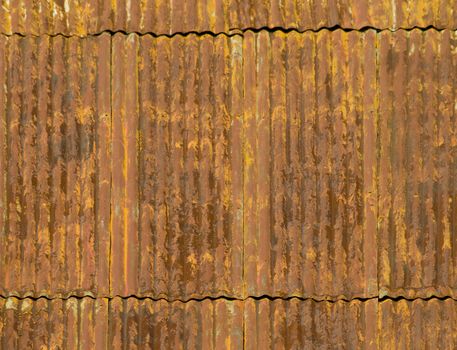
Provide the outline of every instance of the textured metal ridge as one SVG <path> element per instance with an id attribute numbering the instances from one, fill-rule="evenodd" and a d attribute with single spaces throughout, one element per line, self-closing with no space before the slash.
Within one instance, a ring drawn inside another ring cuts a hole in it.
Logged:
<path id="1" fill-rule="evenodd" d="M 168 34 L 190 32 L 228 32 L 233 29 L 243 30 L 247 28 L 295 28 L 300 30 L 339 26 L 346 28 L 361 29 L 365 27 L 371 27 L 379 29 L 391 29 L 433 26 L 437 28 L 457 29 L 457 4 L 455 0 L 438 0 L 431 3 L 425 0 L 339 0 L 317 1 L 278 0 L 264 1 L 214 0 L 188 0 L 184 1 L 144 0 L 140 1 L 120 0 L 10 0 L 4 1 L 0 7 L 0 32 L 6 34 L 18 33 L 39 35 L 46 34 L 84 35 L 102 32 L 106 30 L 145 33 Z"/>

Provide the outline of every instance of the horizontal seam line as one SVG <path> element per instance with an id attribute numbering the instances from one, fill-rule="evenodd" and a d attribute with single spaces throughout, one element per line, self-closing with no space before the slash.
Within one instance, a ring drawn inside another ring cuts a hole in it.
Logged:
<path id="1" fill-rule="evenodd" d="M 327 31 L 362 32 L 372 31 L 379 32 L 389 32 L 394 33 L 400 31 L 410 32 L 415 30 L 424 31 L 432 30 L 441 32 L 447 30 L 456 32 L 457 28 L 438 27 L 431 25 L 424 27 L 419 26 L 390 28 L 379 28 L 371 26 L 365 26 L 357 28 L 337 26 L 301 29 L 293 27 L 269 27 L 265 26 L 261 27 L 235 28 L 231 28 L 228 32 L 198 31 L 177 32 L 169 33 L 158 33 L 150 31 L 142 32 L 138 31 L 112 30 L 107 29 L 96 33 L 76 34 L 52 33 L 48 33 L 36 34 L 19 32 L 1 33 L 4 36 L 38 37 L 43 36 L 56 37 L 61 36 L 67 38 L 78 37 L 76 38 L 95 37 L 100 36 L 104 34 L 108 34 L 112 36 L 117 34 L 128 35 L 134 34 L 140 36 L 164 37 L 171 38 L 177 36 L 187 36 L 191 35 L 200 36 L 226 36 L 230 37 L 235 36 L 242 36 L 248 32 L 258 33 L 261 32 L 277 32 L 288 33 L 293 32 L 301 34 L 309 32 L 317 33 L 323 31 Z"/>
<path id="2" fill-rule="evenodd" d="M 444 301 L 449 300 L 457 301 L 457 299 L 450 296 L 437 296 L 433 295 L 428 297 L 414 297 L 412 298 L 401 296 L 394 297 L 390 296 L 375 296 L 371 297 L 339 298 L 335 298 L 331 299 L 311 297 L 289 296 L 284 297 L 278 296 L 263 295 L 259 296 L 247 296 L 246 298 L 242 298 L 223 296 L 211 297 L 213 296 L 207 296 L 199 298 L 179 299 L 171 299 L 162 297 L 158 298 L 147 296 L 136 296 L 138 295 L 120 296 L 122 295 L 96 297 L 88 295 L 84 296 L 70 295 L 66 297 L 58 297 L 40 296 L 36 297 L 30 296 L 8 296 L 0 295 L 0 299 L 9 299 L 14 298 L 20 300 L 30 300 L 37 301 L 41 299 L 50 300 L 48 301 L 57 300 L 81 299 L 103 300 L 103 299 L 110 300 L 118 299 L 125 300 L 131 299 L 140 300 L 150 300 L 156 302 L 164 301 L 168 303 L 178 303 L 201 302 L 206 300 L 215 301 L 220 300 L 245 302 L 249 300 L 259 301 L 266 300 L 273 301 L 277 300 L 290 301 L 292 300 L 333 303 L 344 302 L 348 303 L 353 302 L 367 302 L 373 300 L 378 300 L 378 302 L 391 301 L 397 302 L 403 300 L 408 301 L 423 300 L 421 301 L 438 300 Z"/>

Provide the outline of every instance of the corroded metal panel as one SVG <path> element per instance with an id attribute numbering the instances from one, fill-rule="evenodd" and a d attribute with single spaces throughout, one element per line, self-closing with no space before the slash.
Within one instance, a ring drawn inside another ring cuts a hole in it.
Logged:
<path id="1" fill-rule="evenodd" d="M 178 347 L 206 349 L 333 348 L 456 348 L 456 265 L 457 203 L 456 191 L 457 130 L 455 95 L 457 34 L 449 30 L 349 31 L 324 29 L 316 32 L 248 31 L 232 35 L 204 33 L 168 36 L 109 34 L 82 37 L 0 35 L 0 348 L 132 349 Z M 166 2 L 86 3 L 97 8 L 95 18 L 88 17 L 92 10 L 77 12 L 75 2 L 4 2 L 1 16 L 14 16 L 4 24 L 29 34 L 58 31 L 81 35 L 110 28 L 167 33 L 186 31 L 223 31 L 235 26 L 306 26 L 285 15 L 304 5 L 290 2 L 245 4 Z M 398 2 L 367 3 L 367 17 L 345 3 L 345 14 L 338 6 L 344 1 L 312 4 L 320 8 L 309 15 L 312 25 L 360 26 L 374 16 L 377 26 L 448 25 L 447 5 L 424 7 L 419 1 L 398 7 Z M 44 13 L 59 5 L 72 16 L 50 23 Z M 386 15 L 379 10 L 394 5 Z M 326 13 L 323 23 L 315 14 Z"/>
<path id="2" fill-rule="evenodd" d="M 159 349 L 168 348 L 177 349 L 181 348 L 196 349 L 243 349 L 243 302 L 239 301 L 215 300 L 191 301 L 186 303 L 178 302 L 169 303 L 164 301 L 139 300 L 132 298 L 126 300 L 115 298 L 110 303 L 110 326 L 109 339 L 110 349 Z"/>
<path id="3" fill-rule="evenodd" d="M 110 123 L 110 36 L 104 35 L 82 39 L 44 36 L 37 38 L 14 36 L 0 38 L 0 117 L 0 153 L 1 179 L 0 294 L 5 295 L 32 295 L 103 294 L 109 291 L 109 206 L 110 172 L 108 163 Z"/>
<path id="4" fill-rule="evenodd" d="M 345 302 L 323 302 L 292 300 L 249 300 L 243 301 L 209 300 L 182 302 L 153 301 L 149 299 L 121 298 L 106 299 L 76 298 L 50 300 L 44 299 L 35 300 L 11 298 L 0 299 L 0 346 L 5 349 L 39 349 L 44 347 L 54 349 L 161 349 L 165 348 L 212 349 L 268 349 L 279 348 L 290 349 L 333 348 L 337 347 L 375 349 L 377 332 L 377 300 Z M 387 309 L 381 316 L 384 323 L 391 315 Z M 438 312 L 431 305 L 428 312 Z"/>
<path id="5" fill-rule="evenodd" d="M 376 150 L 375 146 L 376 124 L 376 34 L 371 31 L 363 33 L 336 31 L 323 33 L 246 33 L 243 42 L 244 96 L 244 143 L 244 248 L 245 285 L 247 295 L 296 295 L 319 298 L 332 298 L 377 295 L 376 214 Z"/>
<path id="6" fill-rule="evenodd" d="M 16 33 L 26 35 L 58 34 L 83 36 L 90 33 L 98 33 L 112 29 L 112 20 L 113 12 L 117 12 L 116 8 L 110 0 L 7 0 L 1 2 L 0 11 L 0 31 L 4 34 L 12 34 Z"/>
<path id="7" fill-rule="evenodd" d="M 108 299 L 76 298 L 48 300 L 44 298 L 33 300 L 28 298 L 21 300 L 14 297 L 0 300 L 0 349 L 7 349 L 96 349 L 112 349 L 108 346 L 109 316 Z"/>
<path id="8" fill-rule="evenodd" d="M 396 301 L 392 300 L 388 300 L 380 302 L 378 308 L 378 349 L 444 349 L 449 350 L 457 348 L 457 301 L 450 299 L 441 300 L 437 299 L 424 300 L 418 299 L 413 301 L 401 300 Z"/>
<path id="9" fill-rule="evenodd" d="M 116 35 L 113 40 L 113 167 L 120 170 L 113 172 L 111 282 L 113 295 L 144 295 L 183 298 L 224 295 L 296 295 L 329 298 L 376 295 L 376 232 L 375 143 L 376 36 L 373 31 L 361 34 L 339 31 L 315 33 L 249 33 L 244 36 L 196 36 L 161 38 Z M 356 58 L 350 62 L 350 50 L 357 53 Z"/>
<path id="10" fill-rule="evenodd" d="M 457 344 L 457 302 L 451 299 L 441 300 L 387 300 L 379 302 L 375 299 L 364 301 L 317 302 L 310 300 L 258 300 L 250 299 L 243 301 L 209 300 L 182 302 L 153 301 L 149 299 L 121 298 L 106 299 L 76 298 L 49 300 L 43 298 L 36 300 L 11 298 L 0 298 L 0 348 L 5 349 L 111 349 L 151 349 L 172 348 L 205 349 L 312 349 L 316 348 L 383 349 L 405 348 L 420 349 L 454 349 Z"/>
<path id="11" fill-rule="evenodd" d="M 455 295 L 455 182 L 456 142 L 455 117 L 456 33 L 451 31 L 345 32 L 339 30 L 301 33 L 265 32 L 231 36 L 193 35 L 172 38 L 117 34 L 111 39 L 108 34 L 83 39 L 45 36 L 40 38 L 4 37 L 0 38 L 1 169 L 1 248 L 0 285 L 3 295 L 134 295 L 184 299 L 209 296 L 245 297 L 251 295 L 296 296 L 320 298 L 376 297 L 379 282 L 382 295 L 415 297 Z"/>
<path id="12" fill-rule="evenodd" d="M 318 1 L 276 0 L 266 1 L 214 0 L 143 0 L 139 1 L 127 0 L 8 0 L 1 3 L 0 10 L 0 32 L 8 34 L 15 33 L 40 35 L 45 33 L 50 34 L 82 35 L 99 33 L 103 31 L 118 31 L 163 34 L 169 34 L 189 32 L 211 32 L 215 33 L 228 32 L 233 29 L 264 28 L 294 28 L 302 30 L 339 26 L 344 28 L 359 29 L 370 27 L 381 29 L 391 29 L 433 26 L 437 28 L 457 29 L 457 0 L 437 0 L 432 2 L 425 0 L 408 1 L 404 0 L 340 0 Z"/>
<path id="13" fill-rule="evenodd" d="M 241 64 L 241 37 L 197 36 L 166 38 L 132 35 L 114 35 L 112 52 L 113 68 L 113 164 L 112 223 L 111 294 L 116 295 L 136 295 L 185 299 L 196 297 L 227 295 L 242 296 L 242 252 L 243 248 L 242 211 L 242 117 L 240 76 Z"/>
<path id="14" fill-rule="evenodd" d="M 0 300 L 0 349 L 82 349 L 86 350 L 145 349 L 179 349 L 183 348 L 194 349 L 241 349 L 243 345 L 243 303 L 239 301 L 211 300 L 169 303 L 164 301 L 139 300 L 135 298 L 124 299 L 116 298 L 110 300 L 105 298 L 92 299 L 87 297 L 80 299 L 75 298 L 50 300 L 42 298 L 38 300 L 25 299 L 21 300 L 14 297 Z"/>
<path id="15" fill-rule="evenodd" d="M 414 1 L 396 0 L 339 0 L 317 1 L 277 0 L 261 1 L 213 0 L 161 1 L 149 0 L 139 1 L 117 0 L 113 9 L 114 16 L 113 27 L 131 32 L 153 32 L 158 34 L 196 31 L 200 32 L 209 31 L 216 33 L 227 32 L 233 29 L 262 28 L 294 28 L 302 30 L 339 26 L 345 28 L 361 29 L 365 27 L 372 27 L 380 29 L 390 28 L 391 29 L 434 26 L 440 28 L 456 29 L 457 23 L 457 17 L 455 9 L 457 5 L 455 0 L 438 0 L 431 3 L 425 0 Z"/>
<path id="16" fill-rule="evenodd" d="M 381 295 L 414 297 L 441 296 L 456 296 L 457 278 L 455 267 L 457 263 L 457 179 L 456 175 L 457 157 L 457 128 L 455 94 L 457 51 L 456 33 L 448 31 L 426 31 L 414 30 L 410 32 L 379 33 L 379 91 L 380 106 L 379 117 L 379 231 L 378 238 L 379 260 L 379 283 Z"/>
<path id="17" fill-rule="evenodd" d="M 377 299 L 362 302 L 358 301 L 318 302 L 310 300 L 303 301 L 295 299 L 271 301 L 267 299 L 259 300 L 250 299 L 244 304 L 245 326 L 245 349 L 334 349 L 338 348 L 351 349 L 376 349 L 377 331 L 376 327 L 377 315 Z"/>

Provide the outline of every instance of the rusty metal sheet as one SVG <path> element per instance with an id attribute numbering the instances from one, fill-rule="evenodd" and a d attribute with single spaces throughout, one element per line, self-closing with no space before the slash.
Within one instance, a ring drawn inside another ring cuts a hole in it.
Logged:
<path id="1" fill-rule="evenodd" d="M 419 299 L 414 301 L 400 300 L 397 301 L 391 300 L 382 301 L 378 307 L 378 349 L 445 349 L 449 350 L 457 348 L 457 302 L 451 299 L 441 300 L 437 299 L 423 300 Z"/>
<path id="2" fill-rule="evenodd" d="M 330 299 L 377 296 L 379 283 L 381 296 L 455 296 L 455 204 L 456 122 L 455 117 L 456 33 L 451 31 L 345 32 L 340 30 L 301 33 L 265 32 L 231 36 L 193 35 L 172 38 L 117 34 L 111 38 L 108 34 L 83 39 L 45 36 L 40 38 L 0 37 L 0 145 L 1 189 L 0 286 L 2 295 L 107 295 L 164 297 L 181 300 L 211 296 L 298 296 Z"/>
<path id="3" fill-rule="evenodd" d="M 410 32 L 379 33 L 379 75 L 380 85 L 378 93 L 380 101 L 379 122 L 379 233 L 378 237 L 379 261 L 379 279 L 380 295 L 415 297 L 442 296 L 457 296 L 457 277 L 455 267 L 457 263 L 457 246 L 456 242 L 457 226 L 457 184 L 456 180 L 457 156 L 457 127 L 455 98 L 457 71 L 457 34 L 446 30 L 442 32 L 414 30 Z"/>
<path id="4" fill-rule="evenodd" d="M 1 197 L 0 214 L 0 293 L 5 296 L 14 295 L 53 295 L 109 293 L 109 230 L 110 166 L 108 161 L 110 130 L 110 35 L 104 35 L 82 39 L 44 36 L 37 38 L 14 36 L 0 38 L 0 166 L 2 173 L 0 184 Z"/>
<path id="5" fill-rule="evenodd" d="M 21 299 L 11 297 L 6 299 L 0 298 L 0 349 L 7 349 L 107 349 L 113 349 L 108 347 L 109 315 L 108 299 L 76 298 L 50 300 L 43 298 L 33 300 L 29 298 Z"/>
<path id="6" fill-rule="evenodd" d="M 436 0 L 431 5 L 429 1 L 423 0 L 408 1 L 402 0 L 345 0 L 311 1 L 281 0 L 259 1 L 220 0 L 204 1 L 198 0 L 176 1 L 159 1 L 149 0 L 139 1 L 117 0 L 113 9 L 114 19 L 112 27 L 130 32 L 153 32 L 157 34 L 170 34 L 180 32 L 201 32 L 210 31 L 216 33 L 227 32 L 233 29 L 262 28 L 269 27 L 295 28 L 301 30 L 337 27 L 360 29 L 366 27 L 372 27 L 380 29 L 390 28 L 390 29 L 434 26 L 440 28 L 457 29 L 456 0 Z"/>
<path id="7" fill-rule="evenodd" d="M 376 36 L 374 31 L 360 34 L 339 31 L 314 33 L 249 33 L 244 36 L 196 36 L 161 38 L 115 35 L 113 41 L 113 169 L 120 169 L 113 172 L 111 285 L 113 295 L 167 296 L 171 298 L 185 298 L 224 295 L 296 295 L 328 298 L 377 295 L 376 267 L 375 166 L 375 140 Z"/>
<path id="8" fill-rule="evenodd" d="M 441 300 L 437 299 L 408 301 L 404 300 L 384 300 L 321 302 L 293 299 L 287 300 L 249 299 L 245 301 L 209 300 L 170 303 L 164 300 L 107 298 L 76 298 L 48 300 L 43 298 L 35 299 L 0 298 L 0 348 L 5 349 L 38 349 L 42 348 L 79 349 L 147 349 L 170 348 L 209 349 L 277 349 L 345 348 L 384 349 L 402 348 L 425 349 L 454 349 L 457 344 L 457 302 L 451 299 Z"/>
<path id="9" fill-rule="evenodd" d="M 4 34 L 12 34 L 16 33 L 26 35 L 30 34 L 34 35 L 53 34 L 77 35 L 82 36 L 91 33 L 98 33 L 112 29 L 112 16 L 116 9 L 110 0 L 7 0 L 1 2 L 0 11 L 0 31 Z"/>
<path id="10" fill-rule="evenodd" d="M 376 34 L 371 31 L 363 33 L 337 31 L 323 33 L 246 33 L 243 43 L 244 97 L 244 236 L 245 248 L 244 255 L 246 295 L 298 295 L 319 298 L 333 298 L 377 295 L 376 215 L 376 150 L 375 146 L 376 124 Z"/>
<path id="11" fill-rule="evenodd" d="M 251 300 L 245 302 L 244 310 L 245 320 L 245 349 L 334 349 L 338 348 L 351 349 L 376 349 L 377 300 L 375 299 L 364 302 L 357 301 L 319 302 L 309 300 L 303 301 L 295 299 L 285 300 Z"/>
<path id="12" fill-rule="evenodd" d="M 27 298 L 22 300 L 12 297 L 0 300 L 0 349 L 98 349 L 160 349 L 164 348 L 215 349 L 241 349 L 243 345 L 243 303 L 239 301 L 211 300 L 169 303 L 165 301 L 140 300 L 133 298 L 126 299 L 116 298 L 110 300 L 105 298 L 76 298 L 48 300 L 43 298 L 35 301 Z"/>
<path id="13" fill-rule="evenodd" d="M 338 26 L 357 29 L 372 27 L 379 29 L 390 29 L 434 26 L 438 28 L 457 29 L 457 0 L 437 0 L 432 2 L 424 0 L 407 1 L 403 0 L 340 0 L 318 1 L 274 0 L 269 1 L 205 0 L 178 0 L 170 1 L 144 0 L 140 1 L 122 0 L 8 0 L 1 3 L 0 10 L 0 32 L 8 34 L 16 33 L 27 34 L 54 34 L 81 35 L 98 33 L 109 30 L 119 31 L 162 34 L 211 31 L 215 33 L 228 32 L 233 29 L 261 28 L 270 27 L 295 28 L 301 30 Z"/>
<path id="14" fill-rule="evenodd" d="M 180 302 L 153 301 L 149 299 L 121 298 L 108 299 L 76 298 L 50 300 L 44 299 L 35 300 L 11 298 L 0 299 L 0 346 L 4 349 L 39 349 L 44 347 L 54 349 L 147 349 L 178 348 L 201 349 L 264 349 L 281 348 L 288 349 L 333 348 L 338 347 L 375 349 L 377 334 L 377 300 L 345 302 L 323 302 L 292 300 L 252 300 L 243 301 L 211 300 Z M 383 320 L 388 320 L 389 315 L 384 311 Z"/>
<path id="15" fill-rule="evenodd" d="M 113 169 L 119 170 L 113 172 L 112 223 L 111 294 L 126 296 L 131 294 L 184 299 L 219 295 L 242 296 L 242 253 L 243 249 L 242 214 L 242 143 L 241 37 L 197 36 L 169 38 L 131 35 L 114 35 L 112 52 L 113 68 Z"/>
<path id="16" fill-rule="evenodd" d="M 169 303 L 163 300 L 159 301 L 115 298 L 110 303 L 110 322 L 109 343 L 110 349 L 157 349 L 170 348 L 177 349 L 181 348 L 198 349 L 243 349 L 243 302 L 239 301 L 215 300 L 191 301 L 186 303 L 178 302 Z"/>

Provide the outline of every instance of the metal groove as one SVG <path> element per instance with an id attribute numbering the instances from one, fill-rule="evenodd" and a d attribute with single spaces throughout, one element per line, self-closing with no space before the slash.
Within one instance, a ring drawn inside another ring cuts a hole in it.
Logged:
<path id="1" fill-rule="evenodd" d="M 229 37 L 238 36 L 244 37 L 244 33 L 253 32 L 251 33 L 267 32 L 272 33 L 276 32 L 289 33 L 293 32 L 301 34 L 306 33 L 318 33 L 324 31 L 333 32 L 337 31 L 352 32 L 361 32 L 374 31 L 378 33 L 385 32 L 389 32 L 393 33 L 400 32 L 409 32 L 417 30 L 422 31 L 429 31 L 433 30 L 438 32 L 447 31 L 456 31 L 457 28 L 438 27 L 431 25 L 423 27 L 419 26 L 393 28 L 381 28 L 370 26 L 366 26 L 361 28 L 343 27 L 339 25 L 329 27 L 324 26 L 316 29 L 311 28 L 302 30 L 294 27 L 266 27 L 232 28 L 228 31 L 215 32 L 211 31 L 197 31 L 175 32 L 171 34 L 152 32 L 131 31 L 119 30 L 105 30 L 98 32 L 79 35 L 75 34 L 56 33 L 30 34 L 25 34 L 21 32 L 16 32 L 8 33 L 2 32 L 0 35 L 8 37 L 16 36 L 37 38 L 45 36 L 50 37 L 78 38 L 93 37 L 97 37 L 106 34 L 113 36 L 117 34 L 129 35 L 134 34 L 140 36 L 151 36 L 157 38 L 163 37 L 170 38 L 179 36 L 184 37 L 195 35 L 196 36 L 212 36 L 210 37 L 225 36 Z"/>
<path id="2" fill-rule="evenodd" d="M 171 299 L 163 297 L 156 298 L 147 296 L 142 296 L 132 295 L 124 296 L 120 295 L 110 296 L 95 297 L 88 295 L 81 296 L 77 295 L 71 295 L 64 297 L 51 297 L 43 295 L 35 297 L 33 296 L 21 296 L 9 295 L 11 296 L 0 295 L 0 299 L 4 299 L 13 298 L 17 300 L 25 300 L 38 301 L 43 299 L 48 301 L 57 300 L 67 300 L 74 299 L 81 300 L 85 299 L 98 300 L 111 300 L 118 299 L 127 300 L 131 299 L 140 300 L 148 300 L 156 302 L 163 301 L 167 303 L 177 303 L 202 302 L 206 300 L 213 301 L 221 300 L 228 301 L 234 301 L 245 302 L 249 300 L 254 300 L 258 301 L 265 300 L 273 301 L 277 300 L 288 301 L 292 300 L 332 303 L 344 302 L 348 303 L 355 302 L 367 302 L 373 300 L 380 302 L 390 301 L 394 302 L 407 301 L 411 302 L 418 300 L 425 301 L 438 300 L 442 301 L 449 300 L 457 301 L 457 298 L 453 298 L 452 296 L 443 296 L 433 295 L 426 297 L 411 297 L 400 296 L 396 297 L 388 296 L 377 296 L 364 298 L 362 297 L 347 298 L 343 297 L 339 297 L 332 299 L 327 296 L 315 297 L 288 296 L 254 295 L 243 298 L 231 297 L 223 295 L 217 296 L 207 296 L 199 298 L 178 299 L 180 298 Z"/>

